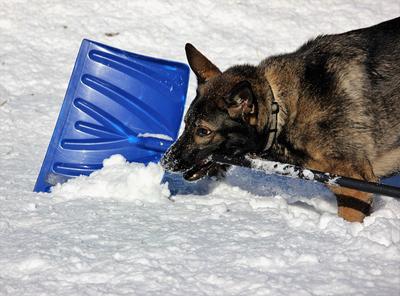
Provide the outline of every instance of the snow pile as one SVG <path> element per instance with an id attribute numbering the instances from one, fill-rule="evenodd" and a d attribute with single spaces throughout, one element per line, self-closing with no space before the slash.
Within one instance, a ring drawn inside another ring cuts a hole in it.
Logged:
<path id="1" fill-rule="evenodd" d="M 161 184 L 164 172 L 159 164 L 150 163 L 146 166 L 140 163 L 128 163 L 122 155 L 114 155 L 109 158 L 104 160 L 102 169 L 94 172 L 89 176 L 82 176 L 72 179 L 61 185 L 59 184 L 52 188 L 52 193 L 57 197 L 61 197 L 65 199 L 74 199 L 84 197 L 93 197 L 105 199 L 114 199 L 122 201 L 129 201 L 164 202 L 171 195 L 167 184 Z"/>

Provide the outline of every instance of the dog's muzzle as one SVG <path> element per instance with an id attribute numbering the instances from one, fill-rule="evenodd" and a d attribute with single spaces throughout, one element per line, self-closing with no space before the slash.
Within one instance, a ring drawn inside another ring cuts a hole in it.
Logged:
<path id="1" fill-rule="evenodd" d="M 182 160 L 177 158 L 171 152 L 167 151 L 167 152 L 161 160 L 161 164 L 164 169 L 168 171 L 175 172 L 182 172 L 184 179 L 188 181 L 195 181 L 200 179 L 206 176 L 215 177 L 219 178 L 223 176 L 226 170 L 226 166 L 211 161 L 211 157 L 198 161 L 190 166 L 183 165 Z"/>
<path id="2" fill-rule="evenodd" d="M 171 147 L 164 155 L 161 159 L 160 162 L 161 165 L 165 170 L 173 172 L 178 172 L 182 170 L 180 163 L 176 157 L 174 157 Z"/>

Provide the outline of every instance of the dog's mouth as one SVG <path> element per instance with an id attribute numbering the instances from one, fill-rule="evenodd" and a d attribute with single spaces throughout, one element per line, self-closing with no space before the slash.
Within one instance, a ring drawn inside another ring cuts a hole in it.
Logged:
<path id="1" fill-rule="evenodd" d="M 199 179 L 202 178 L 207 175 L 215 169 L 217 169 L 218 164 L 214 162 L 209 158 L 206 159 L 198 163 L 193 166 L 188 170 L 186 170 L 183 174 L 184 179 L 190 181 L 194 181 Z"/>

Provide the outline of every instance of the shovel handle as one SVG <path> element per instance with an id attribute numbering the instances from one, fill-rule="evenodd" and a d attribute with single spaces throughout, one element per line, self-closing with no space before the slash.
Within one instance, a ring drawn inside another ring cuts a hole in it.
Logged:
<path id="1" fill-rule="evenodd" d="M 245 167 L 262 171 L 308 180 L 316 181 L 333 186 L 340 186 L 365 192 L 384 195 L 400 199 L 400 188 L 398 187 L 360 180 L 355 179 L 314 170 L 305 169 L 299 166 L 287 164 L 261 159 L 252 159 L 247 157 L 233 158 L 221 155 L 213 155 L 212 160 L 221 164 Z"/>

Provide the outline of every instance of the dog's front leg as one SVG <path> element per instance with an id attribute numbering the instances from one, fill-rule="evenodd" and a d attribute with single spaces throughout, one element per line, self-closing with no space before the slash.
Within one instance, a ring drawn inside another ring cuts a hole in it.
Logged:
<path id="1" fill-rule="evenodd" d="M 373 197 L 371 193 L 366 193 L 351 189 L 341 187 L 329 186 L 331 190 L 335 193 L 337 199 L 338 209 L 338 215 L 346 220 L 350 222 L 363 222 L 364 218 L 370 214 Z"/>
<path id="2" fill-rule="evenodd" d="M 373 199 L 373 195 L 371 193 L 367 193 L 352 189 L 331 185 L 333 186 L 328 186 L 336 195 L 338 206 L 338 215 L 348 221 L 353 222 L 363 222 L 364 218 L 370 214 Z M 361 161 L 358 163 L 352 163 L 344 161 L 339 161 L 335 160 L 329 161 L 324 160 L 316 162 L 312 161 L 306 167 L 323 171 L 356 179 L 374 182 L 378 181 L 373 172 L 372 167 L 369 161 Z M 321 165 L 322 162 L 325 165 Z"/>

